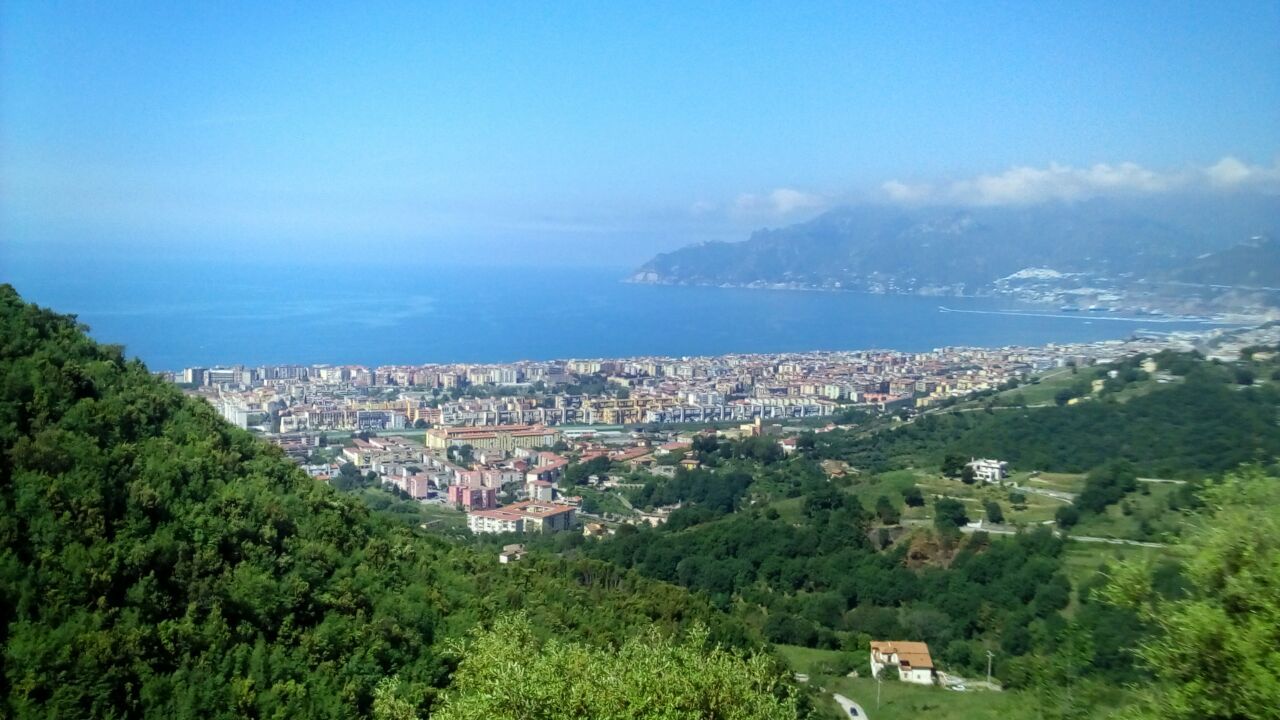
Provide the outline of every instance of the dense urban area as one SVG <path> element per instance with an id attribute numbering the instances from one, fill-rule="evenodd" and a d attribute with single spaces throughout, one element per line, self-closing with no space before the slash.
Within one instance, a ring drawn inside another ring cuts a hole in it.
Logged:
<path id="1" fill-rule="evenodd" d="M 878 416 L 900 421 L 949 408 L 970 398 L 1010 391 L 1044 377 L 1168 351 L 1204 352 L 1212 358 L 1236 359 L 1244 348 L 1280 342 L 1280 325 L 1249 330 L 1229 329 L 1136 335 L 1130 339 L 1033 347 L 943 348 L 918 354 L 880 350 L 673 358 L 661 357 L 379 367 L 282 365 L 192 368 L 158 374 L 211 403 L 231 424 L 261 433 L 316 478 L 346 489 L 356 485 L 382 487 L 412 501 L 465 513 L 467 529 L 478 534 L 561 531 L 580 528 L 587 537 L 613 533 L 618 523 L 660 525 L 681 503 L 635 505 L 630 499 L 649 482 L 702 468 L 694 445 L 710 439 L 764 438 L 783 457 L 795 452 L 802 435 L 852 427 Z M 997 458 L 967 458 L 966 471 L 988 483 L 1007 479 L 1009 462 Z M 1080 400 L 1064 388 L 1040 405 L 1074 403 Z M 523 546 L 513 545 L 500 556 L 506 563 Z M 828 472 L 843 473 L 842 463 L 827 464 Z M 1031 489 L 1050 498 L 1055 491 Z"/>

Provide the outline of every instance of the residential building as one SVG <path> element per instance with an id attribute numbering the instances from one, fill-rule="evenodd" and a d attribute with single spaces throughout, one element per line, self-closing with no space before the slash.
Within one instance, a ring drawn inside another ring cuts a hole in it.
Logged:
<path id="1" fill-rule="evenodd" d="M 870 646 L 870 662 L 873 677 L 877 675 L 886 667 L 896 669 L 900 681 L 926 685 L 934 684 L 934 667 L 927 643 L 922 642 L 902 641 L 871 641 Z"/>
<path id="2" fill-rule="evenodd" d="M 450 503 L 468 510 L 483 510 L 497 507 L 496 492 L 493 488 L 479 487 L 473 487 L 465 485 L 449 485 L 447 492 L 447 498 Z"/>
<path id="3" fill-rule="evenodd" d="M 504 426 L 470 427 L 448 427 L 434 428 L 426 432 L 425 443 L 429 449 L 443 451 L 450 447 L 469 445 L 476 450 L 496 450 L 508 453 L 517 448 L 551 447 L 560 439 L 561 435 L 559 431 L 540 425 L 506 425 Z"/>
<path id="4" fill-rule="evenodd" d="M 498 557 L 500 564 L 508 564 L 522 559 L 527 553 L 525 546 L 522 544 L 509 544 L 504 546 Z"/>
<path id="5" fill-rule="evenodd" d="M 575 524 L 575 509 L 567 505 L 530 500 L 492 509 L 468 512 L 468 527 L 475 533 L 530 532 L 556 532 L 569 529 Z"/>
<path id="6" fill-rule="evenodd" d="M 975 478 L 990 483 L 1002 482 L 1008 475 L 1008 462 L 992 459 L 972 459 L 965 465 L 973 470 Z"/>

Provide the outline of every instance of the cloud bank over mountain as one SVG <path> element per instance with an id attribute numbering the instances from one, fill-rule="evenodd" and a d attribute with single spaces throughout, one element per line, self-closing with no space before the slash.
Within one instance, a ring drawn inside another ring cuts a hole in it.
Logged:
<path id="1" fill-rule="evenodd" d="M 1111 195 L 1152 195 L 1178 191 L 1246 191 L 1280 195 L 1280 160 L 1271 166 L 1251 165 L 1229 155 L 1211 166 L 1170 171 L 1153 170 L 1131 162 L 1114 164 L 1100 163 L 1083 168 L 1053 163 L 1046 167 L 1017 166 L 996 174 L 987 174 L 940 184 L 910 183 L 894 179 L 881 184 L 881 198 L 895 203 L 910 204 L 981 206 L 1027 205 L 1051 201 L 1071 201 Z"/>

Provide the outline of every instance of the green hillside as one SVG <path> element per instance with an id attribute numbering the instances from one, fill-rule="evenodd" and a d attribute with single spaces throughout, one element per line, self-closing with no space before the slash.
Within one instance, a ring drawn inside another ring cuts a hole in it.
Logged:
<path id="1" fill-rule="evenodd" d="M 1275 422 L 1280 405 L 1280 384 L 1269 381 L 1276 370 L 1274 363 L 1215 364 L 1189 356 L 1166 353 L 1155 359 L 1168 382 L 1158 382 L 1135 367 L 1140 358 L 1095 370 L 1081 370 L 1072 383 L 1055 391 L 1063 405 L 992 408 L 989 412 L 956 411 L 927 414 L 906 425 L 870 435 L 859 431 L 827 433 L 816 437 L 817 456 L 844 460 L 859 468 L 880 471 L 899 467 L 940 464 L 946 454 L 998 458 L 1010 462 L 1016 470 L 1082 473 L 1112 460 L 1130 461 L 1142 477 L 1193 478 L 1224 472 L 1246 462 L 1268 461 L 1280 455 L 1280 426 Z M 1090 391 L 1092 381 L 1103 383 L 1098 392 Z"/>
<path id="2" fill-rule="evenodd" d="M 24 303 L 10 286 L 0 286 L 0 631 L 0 717 L 217 718 L 427 716 L 459 664 L 453 643 L 504 612 L 520 610 L 538 635 L 588 644 L 616 645 L 643 632 L 672 633 L 696 622 L 709 629 L 711 640 L 742 648 L 752 644 L 743 627 L 682 590 L 587 560 L 565 560 L 536 554 L 515 568 L 500 566 L 491 555 L 423 536 L 310 479 L 275 449 L 224 423 L 207 403 L 186 398 L 115 348 L 91 342 L 73 320 Z M 785 684 L 762 682 L 761 693 L 785 692 Z M 588 679 L 571 675 L 565 693 Z"/>

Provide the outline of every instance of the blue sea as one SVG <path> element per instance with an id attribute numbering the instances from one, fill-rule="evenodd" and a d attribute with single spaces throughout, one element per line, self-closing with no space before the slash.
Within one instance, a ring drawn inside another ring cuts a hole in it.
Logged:
<path id="1" fill-rule="evenodd" d="M 1203 325 L 1120 319 L 1086 313 L 1062 314 L 990 299 L 917 297 L 798 291 L 633 285 L 621 282 L 629 268 L 456 267 L 413 265 L 368 255 L 294 264 L 254 262 L 250 256 L 198 261 L 68 256 L 0 266 L 0 281 L 12 283 L 26 299 L 79 316 L 99 341 L 121 344 L 155 370 L 242 363 L 355 363 L 369 365 L 438 362 L 502 362 L 511 360 L 883 348 L 917 352 L 947 345 L 995 346 L 1124 338 L 1141 329 L 1167 331 Z"/>

